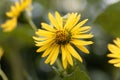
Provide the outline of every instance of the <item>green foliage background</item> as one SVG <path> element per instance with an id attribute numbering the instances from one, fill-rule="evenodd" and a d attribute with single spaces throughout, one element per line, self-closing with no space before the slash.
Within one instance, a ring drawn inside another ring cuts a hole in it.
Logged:
<path id="1" fill-rule="evenodd" d="M 114 0 L 111 3 L 112 0 L 33 0 L 33 4 L 32 18 L 37 27 L 39 28 L 41 27 L 40 23 L 43 22 L 49 22 L 47 16 L 48 12 L 53 12 L 58 11 L 63 15 L 64 15 L 69 12 L 77 12 L 81 14 L 82 15 L 82 19 L 80 20 L 87 18 L 89 19 L 87 25 L 90 25 L 92 27 L 92 31 L 91 31 L 94 35 L 93 41 L 95 43 L 87 48 L 91 51 L 89 55 L 83 54 L 83 53 L 79 51 L 82 56 L 84 60 L 84 63 L 75 68 L 75 70 L 68 76 L 63 79 L 64 80 L 119 80 L 119 76 L 120 74 L 118 69 L 113 67 L 112 65 L 108 64 L 108 60 L 110 60 L 105 56 L 109 53 L 107 48 L 107 44 L 112 42 L 113 38 L 120 37 L 120 1 L 116 0 Z M 24 18 L 24 16 L 23 16 L 19 18 L 19 22 L 17 28 L 11 32 L 7 33 L 2 32 L 2 30 L 0 27 L 0 46 L 2 46 L 5 52 L 1 60 L 1 67 L 6 74 L 8 76 L 9 80 L 60 80 L 60 76 L 59 78 L 54 71 L 48 65 L 44 64 L 44 59 L 41 59 L 41 53 L 36 53 L 36 51 L 37 47 L 34 46 L 34 42 L 32 38 L 34 34 L 34 32 L 30 26 Z M 5 12 L 7 12 L 12 4 L 14 4 L 13 0 L 0 0 L 0 24 L 1 24 L 8 18 L 5 16 Z"/>

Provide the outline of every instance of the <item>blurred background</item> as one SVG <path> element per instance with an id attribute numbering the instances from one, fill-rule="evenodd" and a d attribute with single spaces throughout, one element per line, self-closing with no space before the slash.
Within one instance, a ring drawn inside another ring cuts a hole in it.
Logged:
<path id="1" fill-rule="evenodd" d="M 107 44 L 113 42 L 111 41 L 117 37 L 120 37 L 120 1 L 118 0 L 33 0 L 32 6 L 33 8 L 32 13 L 32 17 L 33 21 L 39 29 L 41 27 L 40 23 L 43 22 L 49 23 L 48 16 L 48 12 L 50 12 L 54 13 L 55 11 L 59 11 L 59 13 L 63 16 L 68 13 L 71 12 L 77 12 L 81 14 L 82 16 L 80 21 L 87 18 L 89 19 L 87 23 L 84 25 L 90 25 L 92 28 L 91 32 L 94 36 L 95 37 L 91 39 L 94 41 L 94 45 L 88 46 L 89 51 L 90 49 L 90 53 L 89 55 L 83 54 L 81 51 L 80 54 L 84 60 L 84 66 L 87 72 L 87 73 L 91 80 L 120 80 L 120 78 L 119 74 L 120 70 L 118 68 L 114 68 L 113 65 L 109 64 L 108 63 L 109 58 L 105 57 L 109 52 L 108 53 Z M 36 51 L 37 47 L 35 47 L 34 42 L 32 38 L 33 35 L 34 37 L 34 31 L 27 22 L 24 18 L 24 14 L 23 16 L 22 13 L 20 18 L 19 16 L 17 28 L 11 32 L 7 32 L 7 33 L 3 32 L 1 28 L 0 29 L 0 46 L 2 46 L 4 50 L 4 54 L 0 62 L 1 62 L 1 67 L 10 80 L 58 80 L 58 79 L 55 74 L 55 73 L 48 65 L 44 64 L 44 58 L 41 58 L 41 53 L 36 53 Z M 1 24 L 6 20 L 8 19 L 6 15 L 4 14 L 9 10 L 11 5 L 13 5 L 15 1 L 19 1 L 17 0 L 0 0 L 0 24 Z"/>

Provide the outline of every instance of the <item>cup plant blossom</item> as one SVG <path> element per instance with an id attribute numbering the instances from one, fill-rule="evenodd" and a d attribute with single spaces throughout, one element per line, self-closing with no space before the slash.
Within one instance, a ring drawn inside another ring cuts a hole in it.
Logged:
<path id="1" fill-rule="evenodd" d="M 88 39 L 93 37 L 94 36 L 90 33 L 87 33 L 90 31 L 91 27 L 89 26 L 82 26 L 89 20 L 87 19 L 79 22 L 81 15 L 77 13 L 70 13 L 65 16 L 61 17 L 61 16 L 56 10 L 55 14 L 55 18 L 50 12 L 48 15 L 50 22 L 50 24 L 45 23 L 43 22 L 41 23 L 42 29 L 38 29 L 35 33 L 37 35 L 32 37 L 34 38 L 36 44 L 35 45 L 39 47 L 37 50 L 37 52 L 43 52 L 42 57 L 47 57 L 45 61 L 46 65 L 47 64 L 53 65 L 56 61 L 57 60 L 59 55 L 61 55 L 62 64 L 64 69 L 66 69 L 69 63 L 72 67 L 74 65 L 73 58 L 75 58 L 81 62 L 83 62 L 82 58 L 81 57 L 77 51 L 76 51 L 74 47 L 76 47 L 85 53 L 89 54 L 89 52 L 86 46 L 94 43 L 91 41 L 85 40 L 83 39 Z"/>
<path id="2" fill-rule="evenodd" d="M 1 27 L 2 27 L 4 32 L 9 32 L 16 28 L 17 24 L 17 20 L 21 13 L 26 10 L 30 10 L 30 6 L 32 2 L 32 0 L 21 0 L 20 2 L 16 2 L 14 3 L 16 4 L 11 6 L 11 10 L 7 12 L 6 13 L 7 17 L 11 18 L 10 19 L 6 20 L 6 22 L 2 24 L 1 23 Z"/>
<path id="3" fill-rule="evenodd" d="M 111 58 L 114 58 L 108 61 L 109 63 L 114 65 L 115 67 L 119 67 L 120 69 L 120 38 L 115 38 L 117 39 L 113 40 L 114 44 L 108 44 L 108 48 L 110 52 L 107 56 Z"/>
<path id="4" fill-rule="evenodd" d="M 55 11 L 54 16 L 53 14 L 49 12 L 48 15 L 49 23 L 43 22 L 41 24 L 41 28 L 38 29 L 37 24 L 36 26 L 32 20 L 31 9 L 32 11 L 31 3 L 32 5 L 32 0 L 18 0 L 20 1 L 16 1 L 14 5 L 11 6 L 9 11 L 5 13 L 8 18 L 4 23 L 0 24 L 0 28 L 2 28 L 4 32 L 9 32 L 15 29 L 18 23 L 18 19 L 23 12 L 25 12 L 25 14 L 24 16 L 30 27 L 31 26 L 32 27 L 35 33 L 35 35 L 34 36 L 30 34 L 34 41 L 36 46 L 39 48 L 35 51 L 38 53 L 41 53 L 41 57 L 45 59 L 45 63 L 50 65 L 50 67 L 59 75 L 55 75 L 52 79 L 49 80 L 58 79 L 59 77 L 59 80 L 90 80 L 88 76 L 87 74 L 86 76 L 86 71 L 83 70 L 81 65 L 75 64 L 78 62 L 82 63 L 83 62 L 83 58 L 81 56 L 79 52 L 84 52 L 82 53 L 89 54 L 90 52 L 87 48 L 88 45 L 92 45 L 93 43 L 94 42 L 90 39 L 94 36 L 90 31 L 91 31 L 91 26 L 85 26 L 85 25 L 88 20 L 89 19 L 80 20 L 81 18 L 81 14 L 74 12 L 68 13 L 67 15 L 63 16 L 61 16 L 59 12 Z M 18 59 L 17 62 L 20 62 L 20 67 L 16 68 L 18 67 L 15 66 L 15 71 L 13 66 L 16 65 L 16 62 L 14 62 L 18 57 L 16 56 L 19 56 L 17 53 L 18 50 L 19 52 L 22 48 L 20 47 L 16 48 L 15 47 L 19 46 L 19 44 L 14 46 L 13 47 L 13 48 L 8 48 L 7 47 L 8 51 L 5 52 L 8 52 L 16 54 L 15 57 L 10 57 L 13 55 L 7 56 L 8 61 L 10 58 L 11 60 L 10 67 L 12 66 L 13 68 L 10 68 L 12 72 L 13 74 L 11 78 L 12 78 L 15 80 L 19 78 L 20 78 L 22 79 L 19 80 L 30 79 L 28 78 L 34 79 L 34 74 L 32 77 L 32 74 L 27 70 L 31 70 L 31 72 L 34 72 L 34 68 L 33 71 L 31 68 L 40 67 L 37 65 L 34 66 L 36 67 L 31 67 L 30 69 L 25 69 L 29 66 L 23 64 L 22 66 L 21 62 L 23 61 L 20 54 L 20 56 L 21 59 Z M 119 68 L 120 68 L 120 38 L 116 38 L 117 39 L 114 39 L 112 45 L 110 42 L 108 45 L 108 49 L 110 53 L 106 55 L 111 59 L 107 62 Z M 7 76 L 2 69 L 2 64 L 0 64 L 0 75 L 3 80 L 8 80 L 9 76 L 8 78 Z M 0 47 L 0 62 L 2 59 L 2 57 L 4 53 L 4 51 L 2 47 Z M 9 39 L 13 43 L 14 39 L 10 39 L 14 37 L 8 37 L 12 35 L 4 36 L 3 34 L 3 38 L 7 39 Z M 20 76 L 19 75 L 19 74 L 15 75 L 13 75 L 19 72 L 17 71 L 20 71 Z M 39 76 L 37 75 L 36 74 L 35 79 L 39 78 Z M 10 42 L 7 40 L 3 41 L 4 39 L 1 41 L 4 42 Z M 9 46 L 3 43 L 5 47 L 7 46 L 10 47 Z M 6 72 L 8 75 L 12 73 L 11 72 L 9 73 Z M 30 30 L 27 35 L 29 36 L 29 32 L 31 32 Z M 17 41 L 19 38 L 16 37 Z M 15 42 L 13 45 L 17 43 L 18 42 Z M 22 37 L 24 36 L 27 37 L 24 34 Z M 25 38 L 25 40 L 29 40 L 27 39 Z M 14 50 L 8 50 L 10 49 L 12 49 Z M 17 50 L 14 51 L 15 48 Z M 81 51 L 78 52 L 78 49 L 79 50 Z M 24 44 L 26 41 L 24 42 L 23 40 Z M 40 76 L 41 74 L 41 73 L 39 74 Z M 53 76 L 53 75 L 54 74 L 50 75 Z M 21 77 L 23 76 L 23 78 L 21 78 Z M 22 46 L 25 47 L 27 46 Z"/>

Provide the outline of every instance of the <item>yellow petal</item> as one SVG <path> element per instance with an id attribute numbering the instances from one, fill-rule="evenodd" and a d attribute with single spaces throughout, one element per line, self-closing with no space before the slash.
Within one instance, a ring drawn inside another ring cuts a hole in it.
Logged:
<path id="1" fill-rule="evenodd" d="M 73 65 L 73 61 L 71 56 L 69 52 L 65 47 L 65 45 L 61 45 L 62 55 L 62 60 L 63 62 L 66 58 L 67 60 L 72 67 Z"/>
<path id="2" fill-rule="evenodd" d="M 116 67 L 120 67 L 120 63 L 117 63 L 113 65 Z"/>
<path id="3" fill-rule="evenodd" d="M 53 46 L 49 47 L 48 47 L 42 55 L 42 57 L 45 57 L 49 55 L 53 48 L 51 47 Z"/>
<path id="4" fill-rule="evenodd" d="M 72 67 L 73 65 L 73 61 L 70 53 L 66 50 L 67 56 L 67 60 Z"/>
<path id="5" fill-rule="evenodd" d="M 11 12 L 6 12 L 6 14 L 7 16 L 12 18 L 13 16 L 14 18 L 14 14 Z"/>
<path id="6" fill-rule="evenodd" d="M 50 54 L 45 61 L 46 64 L 50 63 L 51 59 L 53 55 L 53 53 L 50 53 Z"/>
<path id="7" fill-rule="evenodd" d="M 53 55 L 51 59 L 50 65 L 54 64 L 54 63 L 56 60 L 58 56 L 59 52 L 59 50 L 60 46 L 58 45 L 57 44 L 53 51 Z"/>
<path id="8" fill-rule="evenodd" d="M 11 10 L 14 11 L 15 11 L 16 7 L 15 9 L 15 6 L 11 6 Z"/>
<path id="9" fill-rule="evenodd" d="M 89 54 L 89 50 L 85 47 L 80 45 L 78 46 L 77 46 L 80 50 L 88 54 Z"/>
<path id="10" fill-rule="evenodd" d="M 37 37 L 33 36 L 33 39 L 37 41 L 43 41 L 48 39 L 49 38 L 43 37 Z"/>
<path id="11" fill-rule="evenodd" d="M 66 48 L 69 52 L 70 54 L 71 52 L 71 55 L 77 59 L 81 62 L 82 62 L 82 58 L 80 56 L 70 44 L 68 44 L 65 46 Z"/>
<path id="12" fill-rule="evenodd" d="M 74 17 L 78 14 L 71 13 L 73 14 L 69 14 L 65 25 L 64 28 L 68 30 L 68 29 L 72 27 L 74 25 L 72 25 Z"/>
<path id="13" fill-rule="evenodd" d="M 49 43 L 46 45 L 41 46 L 38 50 L 37 48 L 37 52 L 40 52 L 45 50 L 51 46 L 52 42 L 50 43 Z"/>
<path id="14" fill-rule="evenodd" d="M 59 29 L 60 27 L 57 22 L 56 20 L 50 12 L 48 15 L 50 21 L 56 29 Z"/>
<path id="15" fill-rule="evenodd" d="M 108 62 L 112 64 L 119 63 L 120 63 L 120 59 L 112 59 L 108 61 Z"/>
<path id="16" fill-rule="evenodd" d="M 79 29 L 80 33 L 85 33 L 91 30 L 91 27 L 89 26 L 84 26 Z"/>
<path id="17" fill-rule="evenodd" d="M 86 41 L 74 39 L 75 40 L 69 41 L 72 43 L 76 45 L 86 45 L 93 44 L 93 42 L 91 41 Z"/>
<path id="18" fill-rule="evenodd" d="M 68 68 L 67 67 L 67 59 L 66 58 L 62 61 L 64 69 Z"/>
<path id="19" fill-rule="evenodd" d="M 20 10 L 20 6 L 21 7 L 19 2 L 16 2 L 15 5 L 16 9 L 19 10 Z"/>
<path id="20" fill-rule="evenodd" d="M 81 34 L 77 35 L 72 35 L 73 38 L 92 38 L 94 36 L 91 34 Z"/>
<path id="21" fill-rule="evenodd" d="M 65 45 L 61 45 L 62 55 L 62 63 L 65 70 L 67 67 L 67 54 L 65 49 Z"/>
<path id="22" fill-rule="evenodd" d="M 63 29 L 63 25 L 62 18 L 58 12 L 56 11 L 55 13 L 57 22 L 59 26 L 60 29 Z"/>
<path id="23" fill-rule="evenodd" d="M 120 49 L 120 39 L 119 38 L 115 38 L 117 39 L 113 41 Z"/>
<path id="24" fill-rule="evenodd" d="M 62 61 L 64 61 L 67 55 L 66 51 L 65 50 L 65 46 L 63 45 L 61 45 L 62 55 Z"/>
<path id="25" fill-rule="evenodd" d="M 116 58 L 120 58 L 120 54 L 116 54 L 110 53 L 112 54 L 108 54 L 107 57 Z"/>
<path id="26" fill-rule="evenodd" d="M 11 10 L 5 14 L 8 15 L 6 16 L 13 18 L 14 17 L 18 17 L 21 13 L 22 12 L 26 9 L 28 8 L 32 1 L 30 0 L 23 0 L 25 1 L 21 1 L 21 3 L 19 2 L 15 2 L 15 5 L 13 6 L 11 6 Z"/>
<path id="27" fill-rule="evenodd" d="M 37 30 L 36 35 L 41 36 L 50 37 L 54 35 L 54 33 L 52 33 L 52 32 L 40 29 L 38 29 L 38 32 Z"/>
<path id="28" fill-rule="evenodd" d="M 55 61 L 58 55 L 58 53 L 58 51 L 57 51 L 56 50 L 57 46 L 55 43 L 53 47 L 52 45 L 52 49 L 49 55 L 45 61 L 46 65 L 47 63 L 48 65 L 49 61 L 51 66 Z M 54 54 L 55 54 L 57 55 L 55 56 Z M 57 52 L 56 54 L 55 52 Z M 53 61 L 52 62 L 52 60 L 53 60 Z"/>
<path id="29" fill-rule="evenodd" d="M 81 15 L 79 14 L 80 15 L 76 15 L 76 17 L 74 19 L 72 26 L 72 28 L 75 26 L 80 19 Z"/>
<path id="30" fill-rule="evenodd" d="M 115 45 L 111 44 L 108 44 L 108 48 L 111 52 L 117 54 L 115 53 L 120 53 L 120 48 Z"/>
<path id="31" fill-rule="evenodd" d="M 53 41 L 53 38 L 43 41 L 39 42 L 40 41 L 35 41 L 37 47 L 38 46 L 47 45 L 49 43 L 53 43 L 54 39 Z"/>
<path id="32" fill-rule="evenodd" d="M 7 13 L 6 14 L 7 16 L 12 18 L 13 17 L 18 17 L 21 12 L 20 10 L 19 12 L 19 8 L 18 10 L 16 6 L 11 6 L 11 11 L 10 11 Z M 17 3 L 18 5 L 18 2 Z"/>
<path id="33" fill-rule="evenodd" d="M 75 15 L 73 19 L 73 20 L 69 26 L 71 26 L 67 29 L 70 30 L 77 24 L 80 19 L 81 15 L 79 14 L 78 16 L 77 13 L 75 13 Z"/>
<path id="34" fill-rule="evenodd" d="M 41 23 L 42 27 L 47 30 L 53 32 L 55 32 L 55 29 L 51 26 L 45 23 Z"/>
<path id="35" fill-rule="evenodd" d="M 30 6 L 32 2 L 32 0 L 22 0 L 21 3 L 21 11 L 24 11 L 26 9 L 30 9 L 31 11 L 30 7 L 31 8 Z"/>
<path id="36" fill-rule="evenodd" d="M 73 33 L 77 30 L 89 20 L 87 19 L 86 19 L 82 21 L 75 26 L 71 31 Z"/>
<path id="37" fill-rule="evenodd" d="M 2 27 L 4 32 L 9 32 L 16 28 L 17 22 L 17 18 L 13 18 L 8 20 L 3 24 L 0 26 Z"/>

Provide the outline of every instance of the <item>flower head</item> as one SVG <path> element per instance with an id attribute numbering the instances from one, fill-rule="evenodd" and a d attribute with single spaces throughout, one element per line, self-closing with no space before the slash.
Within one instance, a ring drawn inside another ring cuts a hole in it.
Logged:
<path id="1" fill-rule="evenodd" d="M 114 58 L 108 61 L 108 62 L 112 64 L 116 67 L 120 67 L 120 38 L 116 38 L 113 42 L 115 43 L 113 44 L 108 44 L 108 48 L 111 53 L 108 54 L 107 57 Z"/>
<path id="2" fill-rule="evenodd" d="M 31 5 L 32 0 L 21 0 L 21 2 L 15 2 L 15 5 L 13 6 L 11 6 L 11 10 L 5 14 L 10 18 L 12 18 L 8 20 L 3 24 L 1 26 L 5 32 L 7 32 L 12 31 L 15 27 L 16 29 L 17 23 L 17 19 L 21 13 L 22 12 L 25 10 L 30 8 L 30 3 Z"/>
<path id="3" fill-rule="evenodd" d="M 68 64 L 71 64 L 69 65 L 73 66 L 73 62 L 72 57 L 73 57 L 82 62 L 82 58 L 81 57 L 78 53 L 74 48 L 73 45 L 80 49 L 82 51 L 86 53 L 89 53 L 88 49 L 84 46 L 94 43 L 91 41 L 86 41 L 82 39 L 86 39 L 94 37 L 92 36 L 94 35 L 85 33 L 89 31 L 91 27 L 90 26 L 86 26 L 82 27 L 87 21 L 89 19 L 86 19 L 78 23 L 78 22 L 80 19 L 80 14 L 75 13 L 71 13 L 69 14 L 65 17 L 61 17 L 61 15 L 57 12 L 55 12 L 55 18 L 50 12 L 48 15 L 50 22 L 50 24 L 42 23 L 41 22 L 42 28 L 43 29 L 38 29 L 38 31 L 36 31 L 36 36 L 33 37 L 36 43 L 36 47 L 37 46 L 40 48 L 36 51 L 39 52 L 45 51 L 44 52 L 41 57 L 47 57 L 47 59 L 45 61 L 46 64 L 50 63 L 50 65 L 54 64 L 59 54 L 62 55 L 62 62 L 64 69 L 66 69 Z"/>

